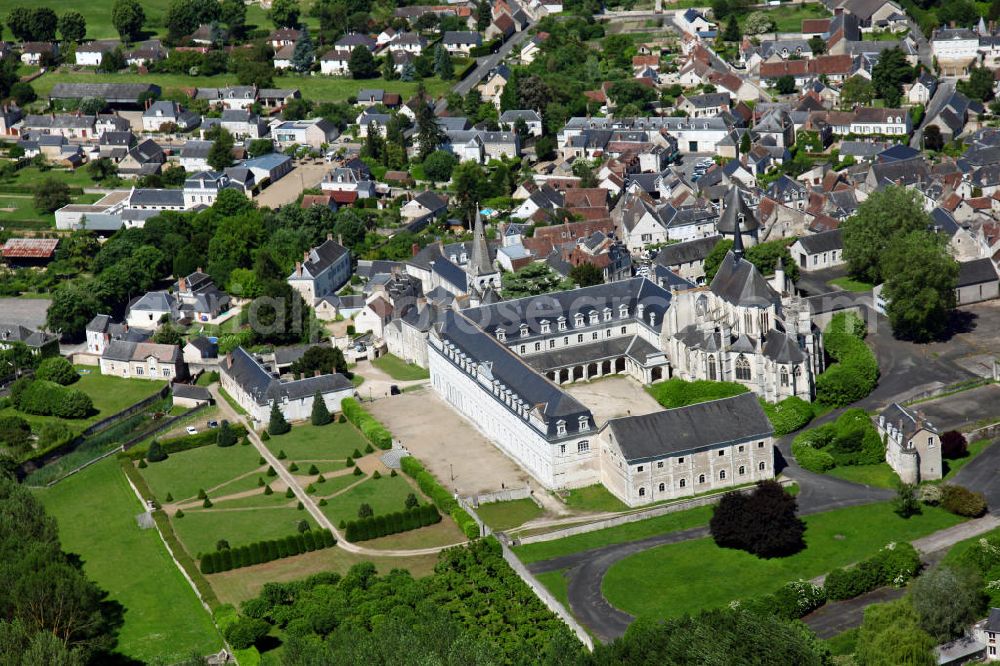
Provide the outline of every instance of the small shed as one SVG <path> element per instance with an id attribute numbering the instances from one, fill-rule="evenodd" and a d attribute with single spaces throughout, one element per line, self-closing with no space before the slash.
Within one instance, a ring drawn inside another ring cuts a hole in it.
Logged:
<path id="1" fill-rule="evenodd" d="M 211 393 L 207 388 L 199 386 L 187 384 L 174 384 L 172 388 L 173 398 L 173 405 L 191 408 L 204 404 L 211 404 L 213 399 Z"/>

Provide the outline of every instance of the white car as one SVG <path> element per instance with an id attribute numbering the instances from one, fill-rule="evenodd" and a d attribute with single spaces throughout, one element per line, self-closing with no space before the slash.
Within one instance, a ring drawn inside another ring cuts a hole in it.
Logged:
<path id="1" fill-rule="evenodd" d="M 198 434 L 198 432 L 196 428 L 192 426 L 189 426 L 185 428 L 188 435 L 194 435 Z"/>

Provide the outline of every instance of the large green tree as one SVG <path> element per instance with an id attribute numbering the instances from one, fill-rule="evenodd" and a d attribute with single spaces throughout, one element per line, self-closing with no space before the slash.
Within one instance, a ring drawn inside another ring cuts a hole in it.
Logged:
<path id="1" fill-rule="evenodd" d="M 918 341 L 927 341 L 938 338 L 948 329 L 950 312 L 954 309 L 956 302 L 955 290 L 958 276 L 958 264 L 948 251 L 946 235 L 919 230 L 897 237 L 886 250 L 881 262 L 882 273 L 885 277 L 884 297 L 888 301 L 887 314 L 895 336 Z"/>
<path id="2" fill-rule="evenodd" d="M 877 62 L 872 69 L 872 84 L 878 96 L 884 99 L 888 106 L 894 107 L 899 105 L 902 95 L 902 85 L 912 80 L 913 76 L 913 68 L 906 59 L 905 55 L 900 48 L 895 47 L 882 51 Z"/>
<path id="3" fill-rule="evenodd" d="M 914 581 L 910 589 L 910 599 L 922 628 L 937 641 L 944 642 L 962 635 L 965 631 L 985 610 L 985 597 L 983 593 L 983 578 L 975 568 L 943 565 L 934 568 L 920 576 Z"/>
<path id="4" fill-rule="evenodd" d="M 84 38 L 86 34 L 86 21 L 83 15 L 77 11 L 70 10 L 64 13 L 58 20 L 58 30 L 63 40 L 69 42 L 81 42 Z"/>
<path id="5" fill-rule="evenodd" d="M 301 11 L 298 0 L 274 0 L 269 11 L 269 17 L 272 22 L 277 28 L 288 27 L 297 27 L 299 23 L 299 19 Z"/>
<path id="6" fill-rule="evenodd" d="M 130 43 L 139 39 L 145 19 L 145 14 L 141 4 L 136 0 L 115 0 L 111 12 L 112 23 L 123 42 Z"/>
<path id="7" fill-rule="evenodd" d="M 920 626 L 919 618 L 907 598 L 887 603 L 870 605 L 864 610 L 864 619 L 858 633 L 855 655 L 855 662 L 860 666 L 898 666 L 902 664 L 909 666 L 934 666 L 937 662 L 933 652 L 934 640 Z"/>
<path id="8" fill-rule="evenodd" d="M 377 64 L 372 54 L 365 45 L 358 44 L 351 52 L 348 65 L 352 78 L 357 79 L 365 79 L 374 78 L 378 73 Z"/>
<path id="9" fill-rule="evenodd" d="M 913 231 L 928 229 L 932 222 L 923 208 L 919 193 L 902 187 L 892 186 L 877 190 L 859 206 L 855 214 L 841 224 L 845 257 L 853 276 L 874 284 L 883 282 L 882 260 L 895 238 Z"/>

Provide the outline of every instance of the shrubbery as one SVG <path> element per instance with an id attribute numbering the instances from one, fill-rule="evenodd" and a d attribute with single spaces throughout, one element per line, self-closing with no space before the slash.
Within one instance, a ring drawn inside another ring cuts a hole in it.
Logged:
<path id="1" fill-rule="evenodd" d="M 759 481 L 751 493 L 733 492 L 725 494 L 715 508 L 709 525 L 712 536 L 718 547 L 740 549 L 763 558 L 787 556 L 801 550 L 804 546 L 805 523 L 796 516 L 797 502 L 774 480 Z"/>
<path id="2" fill-rule="evenodd" d="M 354 521 L 349 521 L 346 525 L 345 536 L 348 541 L 354 542 L 367 540 L 416 529 L 440 522 L 441 517 L 436 507 L 430 504 L 416 508 L 384 515 L 372 516 Z"/>
<path id="3" fill-rule="evenodd" d="M 449 514 L 466 536 L 470 539 L 478 538 L 481 533 L 477 522 L 463 509 L 449 492 L 437 482 L 433 475 L 426 471 L 419 460 L 411 456 L 402 457 L 400 462 L 403 472 L 415 480 L 423 493 L 430 498 L 441 512 Z"/>
<path id="4" fill-rule="evenodd" d="M 51 381 L 64 386 L 71 384 L 77 381 L 80 377 L 79 373 L 68 360 L 60 356 L 56 356 L 43 359 L 35 372 L 35 378 L 39 380 Z"/>
<path id="5" fill-rule="evenodd" d="M 269 632 L 270 626 L 267 622 L 261 619 L 246 617 L 241 617 L 228 626 L 224 632 L 226 640 L 234 650 L 241 650 L 246 649 L 252 646 Z"/>
<path id="6" fill-rule="evenodd" d="M 801 618 L 825 604 L 827 597 L 826 591 L 823 587 L 812 584 L 807 581 L 800 580 L 787 583 L 772 594 L 756 597 L 739 603 L 740 607 L 759 615 L 767 614 L 776 616 L 787 620 L 793 620 Z"/>
<path id="7" fill-rule="evenodd" d="M 341 403 L 342 414 L 354 425 L 355 425 L 370 442 L 377 447 L 384 450 L 390 449 L 392 445 L 392 435 L 387 429 L 366 411 L 362 407 L 354 398 L 344 398 Z"/>
<path id="8" fill-rule="evenodd" d="M 804 468 L 814 472 L 821 473 L 840 465 L 876 464 L 885 461 L 885 447 L 869 417 L 863 410 L 855 408 L 846 411 L 836 420 L 800 434 L 793 441 L 792 452 L 799 464 Z"/>
<path id="9" fill-rule="evenodd" d="M 962 458 L 968 454 L 967 441 L 963 434 L 957 431 L 951 430 L 942 434 L 940 439 L 942 450 L 942 457 L 950 460 Z"/>
<path id="10" fill-rule="evenodd" d="M 774 404 L 769 403 L 762 399 L 760 402 L 765 413 L 774 428 L 774 436 L 780 437 L 800 429 L 807 425 L 812 419 L 814 415 L 814 408 L 810 403 L 796 396 L 790 396 Z"/>
<path id="11" fill-rule="evenodd" d="M 677 378 L 672 378 L 653 385 L 648 389 L 652 396 L 664 407 L 669 409 L 739 395 L 748 391 L 747 387 L 734 382 L 728 382 L 701 380 L 687 381 Z"/>
<path id="12" fill-rule="evenodd" d="M 836 361 L 816 378 L 816 396 L 820 402 L 838 407 L 850 404 L 867 396 L 876 386 L 879 373 L 877 360 L 874 354 L 863 341 L 866 333 L 865 322 L 852 313 L 840 313 L 833 316 L 824 333 L 824 345 L 826 354 Z"/>
<path id="13" fill-rule="evenodd" d="M 12 384 L 10 396 L 13 406 L 20 411 L 35 415 L 54 416 L 66 419 L 78 419 L 87 417 L 94 409 L 91 398 L 85 393 L 79 390 L 65 387 L 55 382 L 40 379 L 20 378 Z"/>
<path id="14" fill-rule="evenodd" d="M 919 554 L 910 543 L 890 543 L 871 557 L 851 567 L 832 570 L 826 577 L 824 584 L 828 598 L 832 600 L 850 599 L 887 585 L 901 586 L 916 575 L 921 565 Z"/>
<path id="15" fill-rule="evenodd" d="M 942 487 L 941 507 L 954 514 L 967 517 L 979 517 L 985 514 L 987 507 L 985 496 L 981 493 L 972 491 L 962 486 L 949 484 Z"/>
<path id="16" fill-rule="evenodd" d="M 214 430 L 207 430 L 194 435 L 187 435 L 163 440 L 158 442 L 163 452 L 170 454 L 177 453 L 218 443 L 218 433 Z M 125 455 L 134 460 L 144 457 L 149 461 L 153 462 L 143 447 L 136 447 L 129 450 Z M 246 427 L 240 424 L 230 424 L 230 431 L 234 437 L 234 441 L 246 433 Z M 152 444 L 148 449 L 152 452 Z"/>
<path id="17" fill-rule="evenodd" d="M 206 554 L 200 557 L 200 571 L 205 575 L 258 564 L 334 546 L 337 542 L 330 530 L 310 530 L 280 539 L 255 542 L 247 545 Z"/>

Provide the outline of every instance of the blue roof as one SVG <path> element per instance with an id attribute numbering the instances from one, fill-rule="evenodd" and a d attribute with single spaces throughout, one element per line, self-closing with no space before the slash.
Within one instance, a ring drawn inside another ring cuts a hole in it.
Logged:
<path id="1" fill-rule="evenodd" d="M 878 154 L 878 158 L 884 161 L 898 161 L 911 159 L 920 155 L 920 151 L 909 146 L 901 144 L 898 144 L 882 151 Z"/>
<path id="2" fill-rule="evenodd" d="M 689 8 L 683 15 L 685 19 L 689 22 L 691 22 L 699 18 L 705 19 L 704 17 L 700 12 L 693 8 Z"/>
<path id="3" fill-rule="evenodd" d="M 465 292 L 468 287 L 467 278 L 465 271 L 445 257 L 443 256 L 434 259 L 432 271 L 436 273 L 443 279 L 455 287 Z"/>
<path id="4" fill-rule="evenodd" d="M 258 157 L 245 160 L 241 165 L 246 168 L 257 168 L 271 170 L 281 165 L 291 161 L 292 157 L 279 153 L 270 153 Z"/>

